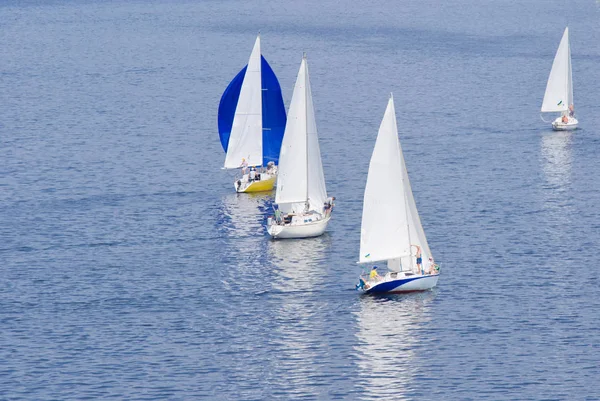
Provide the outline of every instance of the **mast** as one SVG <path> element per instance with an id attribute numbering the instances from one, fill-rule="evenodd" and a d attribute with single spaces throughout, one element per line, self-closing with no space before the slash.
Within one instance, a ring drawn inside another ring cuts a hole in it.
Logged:
<path id="1" fill-rule="evenodd" d="M 308 152 L 309 152 L 308 129 L 308 124 L 305 124 L 305 135 L 306 139 L 305 143 L 306 147 L 306 164 L 305 162 L 306 170 L 306 202 L 310 201 L 309 200 L 309 165 L 308 167 L 309 159 Z M 308 73 L 306 52 L 304 52 L 303 55 L 305 78 L 305 83 L 304 87 L 305 95 L 305 99 L 304 104 L 305 108 L 305 121 L 308 122 L 308 92 L 307 88 L 308 80 Z"/>
<path id="2" fill-rule="evenodd" d="M 409 249 L 412 247 L 410 233 L 410 222 L 408 212 L 408 204 L 406 195 L 406 191 L 404 191 L 404 198 L 407 226 Z M 409 255 L 410 265 L 410 269 L 413 270 L 413 261 L 412 254 Z"/>
<path id="3" fill-rule="evenodd" d="M 409 246 L 409 257 L 410 263 L 409 265 L 412 272 L 413 268 L 413 259 L 410 250 L 412 246 L 412 243 L 410 235 L 410 221 L 408 211 L 408 207 L 409 207 L 407 199 L 406 183 L 404 180 L 406 167 L 405 163 L 401 163 L 402 172 L 403 190 L 403 196 L 405 207 L 405 213 L 407 225 L 407 229 Z M 399 139 L 397 138 L 398 148 L 399 153 L 402 161 L 403 161 L 403 156 L 401 147 Z M 393 98 L 393 94 L 390 92 L 390 98 Z M 396 136 L 398 138 L 398 133 L 396 128 Z M 396 124 L 396 121 L 393 122 Z"/>
<path id="4" fill-rule="evenodd" d="M 568 100 L 568 106 L 574 105 L 573 92 L 572 70 L 571 50 L 570 47 L 570 41 L 569 34 L 567 40 L 568 48 L 568 74 L 567 78 L 568 82 L 568 96 L 567 94 Z"/>
<path id="5" fill-rule="evenodd" d="M 568 32 L 568 26 L 566 27 L 567 43 L 567 50 L 566 54 L 567 60 L 567 72 L 565 75 L 566 84 L 567 92 L 567 100 L 566 98 L 567 106 L 567 110 L 563 111 L 562 115 L 568 115 L 569 109 L 568 111 L 568 107 L 570 104 L 570 92 L 569 79 L 571 75 L 571 65 L 570 48 L 570 44 Z"/>

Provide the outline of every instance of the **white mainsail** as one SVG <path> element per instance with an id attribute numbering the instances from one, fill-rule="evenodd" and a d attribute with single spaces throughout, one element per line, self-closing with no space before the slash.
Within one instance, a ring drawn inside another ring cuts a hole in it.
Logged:
<path id="1" fill-rule="evenodd" d="M 541 109 L 542 112 L 562 112 L 568 110 L 568 106 L 573 104 L 573 95 L 572 78 L 571 57 L 569 39 L 569 32 L 567 27 L 564 32 L 553 62 L 552 68 L 549 76 L 545 93 Z"/>
<path id="2" fill-rule="evenodd" d="M 249 166 L 259 166 L 263 164 L 262 137 L 263 133 L 262 120 L 262 97 L 261 64 L 260 35 L 258 36 L 250 57 L 241 88 L 231 130 L 224 167 L 229 168 L 239 168 L 244 157 Z"/>
<path id="3" fill-rule="evenodd" d="M 359 263 L 365 263 L 410 257 L 410 251 L 411 241 L 409 227 L 411 218 L 405 192 L 410 191 L 410 187 L 405 170 L 399 141 L 393 97 L 390 97 L 383 119 L 381 123 L 370 163 L 364 197 L 361 230 L 361 237 Z"/>
<path id="4" fill-rule="evenodd" d="M 283 213 L 299 213 L 305 210 L 307 201 L 310 209 L 321 213 L 327 197 L 325 182 L 322 165 L 308 70 L 306 57 L 303 57 L 295 85 L 289 109 L 279 160 L 277 188 L 275 202 Z"/>

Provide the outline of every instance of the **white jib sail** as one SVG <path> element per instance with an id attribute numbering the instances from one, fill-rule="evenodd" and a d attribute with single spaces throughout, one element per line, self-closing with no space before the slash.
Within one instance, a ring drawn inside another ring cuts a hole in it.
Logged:
<path id="1" fill-rule="evenodd" d="M 406 202 L 408 210 L 408 215 L 410 239 L 412 247 L 411 251 L 413 260 L 411 260 L 409 266 L 412 266 L 417 249 L 414 245 L 416 245 L 420 247 L 423 264 L 424 269 L 428 264 L 428 258 L 432 256 L 421 222 L 414 198 L 404 158 L 402 150 L 401 149 L 402 168 L 405 186 L 404 185 Z M 403 266 L 406 266 L 406 262 L 403 259 Z"/>
<path id="2" fill-rule="evenodd" d="M 306 113 L 307 143 L 308 156 L 307 160 L 308 164 L 308 193 L 309 209 L 318 212 L 322 212 L 324 204 L 327 198 L 327 193 L 322 163 L 313 102 L 309 74 L 306 60 L 304 58 L 306 83 Z"/>
<path id="3" fill-rule="evenodd" d="M 409 217 L 405 195 L 406 184 L 397 127 L 393 98 L 390 97 L 378 134 L 370 163 L 364 197 L 361 230 L 361 238 L 359 262 L 366 263 L 406 257 L 410 256 Z"/>
<path id="4" fill-rule="evenodd" d="M 224 167 L 229 168 L 239 168 L 242 163 L 242 159 L 245 159 L 249 166 L 258 166 L 263 164 L 262 137 L 263 133 L 262 120 L 262 97 L 261 64 L 260 36 L 258 36 L 250 57 L 241 88 L 232 126 Z"/>
<path id="5" fill-rule="evenodd" d="M 551 71 L 549 76 L 545 93 L 541 109 L 542 112 L 559 112 L 566 111 L 569 105 L 573 103 L 572 77 L 571 66 L 571 58 L 570 51 L 568 26 L 564 32 L 558 49 L 555 56 Z"/>
<path id="6" fill-rule="evenodd" d="M 307 144 L 308 140 L 307 131 L 307 104 L 306 100 L 307 94 L 306 86 L 308 82 L 307 77 L 306 60 L 303 58 L 298 74 L 290 105 L 279 158 L 278 175 L 275 202 L 284 213 L 303 212 L 307 200 L 308 190 L 308 154 Z"/>

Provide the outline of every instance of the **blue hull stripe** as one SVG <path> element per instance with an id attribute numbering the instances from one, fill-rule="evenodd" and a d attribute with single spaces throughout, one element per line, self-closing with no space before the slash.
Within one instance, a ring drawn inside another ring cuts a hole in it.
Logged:
<path id="1" fill-rule="evenodd" d="M 365 291 L 365 294 L 380 293 L 386 293 L 392 291 L 400 286 L 401 286 L 412 281 L 432 277 L 430 276 L 422 276 L 418 277 L 390 281 L 378 284 Z"/>

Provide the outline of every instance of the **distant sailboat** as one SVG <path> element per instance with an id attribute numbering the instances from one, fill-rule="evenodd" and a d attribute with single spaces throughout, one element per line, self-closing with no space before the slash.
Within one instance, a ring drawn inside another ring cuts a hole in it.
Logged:
<path id="1" fill-rule="evenodd" d="M 261 54 L 260 45 L 260 37 L 258 35 L 247 66 L 242 69 L 230 83 L 223 94 L 219 105 L 218 120 L 219 136 L 226 155 L 224 169 L 242 169 L 242 177 L 233 182 L 237 192 L 255 192 L 272 190 L 276 179 L 278 159 L 286 121 L 286 115 L 280 85 L 272 69 Z"/>
<path id="2" fill-rule="evenodd" d="M 377 262 L 387 262 L 388 272 L 381 276 L 373 269 L 371 273 L 360 277 L 357 288 L 367 293 L 388 293 L 427 290 L 436 286 L 439 275 L 439 267 L 435 264 L 418 214 L 398 136 L 397 123 L 393 99 L 391 95 L 379 131 L 370 163 L 364 197 L 359 262 L 363 264 L 373 264 Z"/>
<path id="3" fill-rule="evenodd" d="M 568 26 L 564 32 L 560 44 L 556 53 L 550 74 L 548 80 L 544 98 L 542 103 L 541 112 L 560 112 L 562 115 L 552 122 L 552 126 L 554 130 L 572 130 L 577 128 L 578 121 L 574 116 L 572 74 L 571 57 Z"/>
<path id="4" fill-rule="evenodd" d="M 319 145 L 306 57 L 305 55 L 302 60 L 289 109 L 288 117 L 280 155 L 279 174 L 276 191 L 276 207 L 275 216 L 268 219 L 267 228 L 269 234 L 275 238 L 299 238 L 314 237 L 323 234 L 330 219 L 334 198 L 327 196 Z"/>

